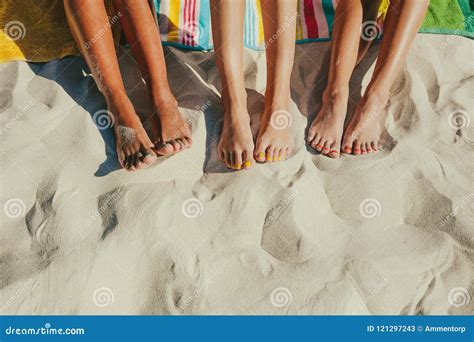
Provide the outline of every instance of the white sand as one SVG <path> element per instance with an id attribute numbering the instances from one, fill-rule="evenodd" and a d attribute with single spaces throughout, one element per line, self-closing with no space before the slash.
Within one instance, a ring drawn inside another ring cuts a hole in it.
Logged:
<path id="1" fill-rule="evenodd" d="M 83 76 L 83 59 L 71 58 L 39 65 L 16 62 L 0 65 L 1 182 L 0 279 L 0 312 L 8 314 L 463 314 L 473 313 L 473 247 L 474 195 L 473 40 L 421 34 L 393 91 L 387 128 L 392 138 L 383 152 L 375 156 L 342 158 L 336 161 L 315 154 L 304 145 L 303 134 L 309 112 L 311 119 L 319 107 L 328 63 L 328 44 L 298 45 L 293 80 L 292 126 L 297 147 L 294 155 L 286 163 L 259 165 L 246 172 L 230 172 L 216 159 L 216 146 L 222 121 L 222 108 L 219 101 L 219 80 L 212 53 L 188 52 L 166 48 L 171 83 L 184 114 L 192 122 L 194 148 L 158 162 L 152 168 L 132 174 L 117 168 L 114 151 L 112 130 L 99 131 L 90 117 L 105 105 L 91 78 Z M 249 51 L 245 55 L 249 106 L 255 132 L 258 128 L 258 113 L 262 109 L 265 74 L 265 56 Z M 121 61 L 131 95 L 140 112 L 148 111 L 147 97 L 133 61 L 126 54 Z M 354 77 L 351 107 L 357 102 L 361 91 L 356 84 L 367 85 L 377 49 L 375 45 Z M 449 121 L 453 111 L 458 119 L 470 119 L 470 123 L 459 129 Z"/>

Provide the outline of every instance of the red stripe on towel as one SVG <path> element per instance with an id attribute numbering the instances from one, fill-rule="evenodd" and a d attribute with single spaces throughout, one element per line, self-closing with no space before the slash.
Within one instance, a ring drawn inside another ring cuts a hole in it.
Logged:
<path id="1" fill-rule="evenodd" d="M 184 27 L 182 38 L 183 39 L 182 43 L 186 45 L 189 45 L 189 37 L 191 33 L 190 29 L 189 16 L 189 0 L 184 0 L 183 9 L 183 29 Z"/>
<path id="2" fill-rule="evenodd" d="M 195 18 L 196 8 L 196 0 L 191 0 L 191 13 L 190 17 L 191 21 L 191 42 L 190 40 L 191 46 L 195 46 L 195 38 L 194 40 L 196 33 L 196 22 Z"/>
<path id="3" fill-rule="evenodd" d="M 316 38 L 319 36 L 317 23 L 316 21 L 316 17 L 314 9 L 313 0 L 304 0 L 304 12 L 308 38 Z"/>

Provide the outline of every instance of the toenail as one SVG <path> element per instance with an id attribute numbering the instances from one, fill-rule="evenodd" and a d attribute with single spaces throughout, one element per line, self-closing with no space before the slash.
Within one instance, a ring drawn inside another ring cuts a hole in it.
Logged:
<path id="1" fill-rule="evenodd" d="M 271 157 L 267 157 L 266 160 L 268 161 L 272 161 L 272 158 Z"/>
<path id="2" fill-rule="evenodd" d="M 278 161 L 281 161 L 282 159 L 282 157 L 280 157 L 279 156 Z"/>
<path id="3" fill-rule="evenodd" d="M 238 164 L 234 167 L 239 170 L 240 168 L 241 170 L 241 164 Z"/>
<path id="4" fill-rule="evenodd" d="M 245 167 L 249 167 L 253 164 L 249 161 L 246 161 L 244 164 Z"/>
<path id="5" fill-rule="evenodd" d="M 263 152 L 259 152 L 258 154 L 258 158 L 260 159 L 264 159 L 265 158 L 265 154 Z"/>

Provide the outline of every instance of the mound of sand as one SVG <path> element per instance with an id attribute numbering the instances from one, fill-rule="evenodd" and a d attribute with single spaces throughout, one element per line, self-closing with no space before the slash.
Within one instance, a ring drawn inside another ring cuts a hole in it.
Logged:
<path id="1" fill-rule="evenodd" d="M 0 279 L 0 311 L 5 314 L 459 314 L 472 314 L 474 187 L 474 119 L 472 115 L 473 63 L 473 41 L 463 38 L 419 35 L 408 61 L 392 90 L 385 149 L 379 155 L 332 160 L 316 154 L 304 145 L 304 130 L 319 108 L 326 79 L 329 54 L 329 44 L 298 45 L 292 83 L 292 127 L 297 150 L 286 163 L 258 165 L 245 172 L 230 172 L 216 158 L 216 148 L 222 123 L 222 109 L 219 98 L 219 78 L 212 53 L 190 52 L 165 48 L 171 84 L 183 111 L 193 128 L 194 148 L 174 156 L 160 159 L 153 167 L 133 174 L 119 169 L 114 152 L 113 134 L 104 114 L 105 104 L 81 58 L 72 57 L 43 64 L 16 62 L 0 65 L 1 182 Z M 248 50 L 245 59 L 249 106 L 255 134 L 258 128 L 258 114 L 262 110 L 265 79 L 265 56 Z M 131 57 L 124 51 L 120 59 L 131 97 L 142 115 L 149 113 L 146 90 Z M 378 46 L 374 46 L 352 79 L 351 109 L 357 102 L 372 72 Z"/>

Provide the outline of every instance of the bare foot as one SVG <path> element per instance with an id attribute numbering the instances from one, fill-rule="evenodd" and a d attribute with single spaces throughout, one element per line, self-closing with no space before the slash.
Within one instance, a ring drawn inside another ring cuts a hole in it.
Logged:
<path id="1" fill-rule="evenodd" d="M 386 107 L 388 102 L 388 93 L 382 92 L 367 91 L 356 108 L 353 116 L 344 134 L 343 141 L 343 152 L 348 154 L 363 155 L 373 152 L 377 152 L 379 148 L 379 143 L 380 137 L 385 127 L 385 123 L 387 115 Z"/>
<path id="2" fill-rule="evenodd" d="M 152 120 L 152 124 L 154 136 L 155 148 L 156 153 L 160 155 L 170 155 L 191 147 L 192 145 L 192 141 L 190 129 L 187 123 L 184 119 L 179 111 L 176 99 L 171 94 L 169 97 L 163 100 L 159 101 L 154 105 L 156 113 Z"/>
<path id="3" fill-rule="evenodd" d="M 256 143 L 254 154 L 255 159 L 259 162 L 272 162 L 283 161 L 291 154 L 294 147 L 294 143 L 290 133 L 290 129 L 292 121 L 291 114 L 286 110 L 287 106 L 268 106 L 266 105 L 261 117 L 260 127 Z"/>
<path id="4" fill-rule="evenodd" d="M 235 170 L 246 169 L 250 168 L 253 160 L 252 155 L 254 147 L 253 138 L 250 126 L 250 119 L 245 103 L 241 105 L 228 105 L 229 109 L 224 115 L 224 121 L 220 141 L 218 145 L 218 151 L 219 159 L 226 163 L 227 167 Z"/>
<path id="5" fill-rule="evenodd" d="M 321 109 L 313 121 L 308 131 L 307 141 L 310 146 L 319 152 L 332 158 L 337 158 L 340 156 L 341 142 L 347 109 L 348 97 L 349 89 L 344 89 L 330 94 L 326 90 L 323 96 L 323 101 Z"/>
<path id="6" fill-rule="evenodd" d="M 116 140 L 116 149 L 119 161 L 122 167 L 130 171 L 134 171 L 152 163 L 156 160 L 156 156 L 152 149 L 153 145 L 144 129 L 140 120 L 136 114 L 132 105 L 128 98 L 124 98 L 118 103 L 109 106 L 109 112 L 114 114 L 114 129 Z"/>

